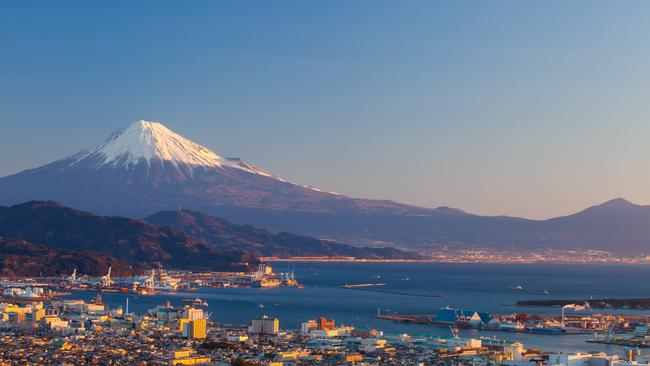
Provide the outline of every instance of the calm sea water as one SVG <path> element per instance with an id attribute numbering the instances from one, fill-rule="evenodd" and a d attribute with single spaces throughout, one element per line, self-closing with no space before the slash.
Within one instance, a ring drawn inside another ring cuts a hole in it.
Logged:
<path id="1" fill-rule="evenodd" d="M 430 326 L 400 324 L 372 318 L 379 308 L 382 313 L 418 314 L 432 314 L 444 306 L 495 313 L 529 312 L 540 313 L 560 313 L 558 308 L 517 308 L 514 304 L 518 299 L 552 298 L 650 297 L 650 265 L 561 265 L 539 264 L 514 265 L 480 264 L 398 263 L 274 263 L 276 271 L 294 270 L 298 280 L 305 285 L 305 289 L 289 288 L 265 289 L 238 288 L 234 289 L 205 289 L 189 292 L 166 293 L 150 296 L 139 296 L 119 294 L 104 294 L 103 298 L 109 306 L 124 305 L 127 296 L 130 302 L 130 311 L 142 312 L 168 300 L 179 305 L 184 297 L 200 297 L 208 301 L 213 320 L 229 324 L 246 324 L 251 318 L 264 314 L 278 317 L 284 329 L 298 329 L 301 322 L 321 316 L 335 319 L 339 323 L 380 329 L 390 333 L 449 335 L 449 329 Z M 463 330 L 461 336 L 496 336 L 503 339 L 520 341 L 531 347 L 562 351 L 592 351 L 597 350 L 620 353 L 621 347 L 586 343 L 587 335 L 568 335 L 562 336 L 517 334 Z M 417 297 L 341 289 L 342 284 L 382 282 L 387 284 L 383 289 L 425 294 L 445 294 L 442 298 Z M 552 293 L 547 297 L 529 293 L 545 289 Z M 95 294 L 79 292 L 71 297 L 91 298 Z M 525 291 L 518 292 L 507 288 L 518 285 L 524 285 Z M 629 313 L 650 314 L 646 312 L 625 311 Z"/>

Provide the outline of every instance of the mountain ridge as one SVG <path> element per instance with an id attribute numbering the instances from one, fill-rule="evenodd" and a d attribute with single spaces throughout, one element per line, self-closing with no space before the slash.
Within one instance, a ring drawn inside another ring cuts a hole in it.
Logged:
<path id="1" fill-rule="evenodd" d="M 248 225 L 236 225 L 226 220 L 195 211 L 189 210 L 177 210 L 173 211 L 160 211 L 145 218 L 144 220 L 159 227 L 173 226 L 217 248 L 228 248 L 234 245 L 239 249 L 247 250 L 260 256 L 271 257 L 304 257 L 308 256 L 351 257 L 366 259 L 417 259 L 421 257 L 413 253 L 404 252 L 391 248 L 383 247 L 379 248 L 357 247 L 284 232 L 274 233 Z"/>
<path id="2" fill-rule="evenodd" d="M 139 220 L 120 217 L 108 217 L 66 207 L 51 201 L 32 201 L 0 209 L 0 237 L 20 239 L 38 245 L 43 245 L 52 249 L 71 251 L 79 253 L 94 252 L 117 259 L 130 265 L 140 267 L 163 265 L 180 269 L 245 270 L 247 266 L 238 264 L 248 262 L 253 266 L 258 262 L 256 257 L 247 252 L 234 250 L 218 251 L 177 229 L 171 228 L 157 228 L 153 225 Z"/>
<path id="3" fill-rule="evenodd" d="M 484 248 L 547 248 L 608 250 L 617 253 L 650 252 L 650 206 L 635 205 L 623 199 L 615 199 L 570 215 L 542 220 L 503 216 L 482 216 L 443 206 L 436 209 L 413 206 L 390 201 L 353 198 L 291 183 L 238 159 L 226 158 L 184 138 L 160 124 L 140 121 L 116 132 L 103 142 L 70 157 L 0 179 L 0 204 L 11 205 L 31 200 L 56 200 L 66 205 L 101 214 L 141 218 L 159 211 L 174 210 L 180 207 L 226 219 L 237 224 L 249 224 L 275 233 L 286 232 L 360 246 L 390 246 L 422 250 L 430 250 L 441 247 Z M 115 148 L 107 146 L 129 136 Z"/>
<path id="4" fill-rule="evenodd" d="M 57 248 L 53 248 L 38 244 L 34 244 L 21 239 L 0 237 L 0 276 L 12 277 L 21 276 L 56 276 L 69 273 L 76 269 L 80 273 L 93 276 L 104 275 L 111 267 L 114 274 L 118 276 L 129 276 L 138 273 L 139 269 L 113 257 L 98 252 L 87 250 L 81 252 Z"/>

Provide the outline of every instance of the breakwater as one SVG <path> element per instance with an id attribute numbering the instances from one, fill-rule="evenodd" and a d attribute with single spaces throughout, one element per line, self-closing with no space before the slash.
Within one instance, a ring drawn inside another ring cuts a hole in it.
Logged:
<path id="1" fill-rule="evenodd" d="M 617 299 L 555 299 L 533 300 L 519 300 L 516 304 L 520 306 L 562 306 L 570 304 L 581 304 L 579 305 L 587 304 L 592 308 L 607 308 L 630 309 L 634 309 L 645 310 L 650 309 L 650 298 L 621 298 Z"/>
<path id="2" fill-rule="evenodd" d="M 362 285 L 344 285 L 340 287 L 351 290 L 373 292 L 380 293 L 397 295 L 418 297 L 435 298 L 439 298 L 444 296 L 442 292 L 435 294 L 427 294 L 406 292 L 375 288 L 378 286 L 382 286 L 385 284 L 377 285 L 364 284 Z"/>

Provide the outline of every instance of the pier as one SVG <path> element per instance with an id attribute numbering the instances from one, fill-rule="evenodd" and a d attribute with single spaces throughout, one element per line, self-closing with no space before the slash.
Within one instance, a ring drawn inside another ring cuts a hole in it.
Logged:
<path id="1" fill-rule="evenodd" d="M 341 287 L 346 288 L 362 288 L 369 287 L 384 286 L 387 284 L 383 283 L 365 283 L 363 284 L 346 284 Z"/>
<path id="2" fill-rule="evenodd" d="M 590 334 L 591 330 L 570 328 L 543 328 L 532 326 L 527 326 L 520 328 L 489 328 L 482 326 L 471 327 L 466 323 L 459 322 L 457 323 L 452 323 L 437 321 L 435 315 L 420 315 L 382 314 L 375 315 L 372 315 L 373 318 L 408 324 L 427 325 L 441 327 L 450 327 L 475 329 L 481 331 L 516 333 L 525 333 L 543 335 L 559 335 L 582 334 Z"/>

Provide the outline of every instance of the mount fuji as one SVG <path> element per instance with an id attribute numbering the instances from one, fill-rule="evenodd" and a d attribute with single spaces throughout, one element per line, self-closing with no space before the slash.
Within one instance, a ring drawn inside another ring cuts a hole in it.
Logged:
<path id="1" fill-rule="evenodd" d="M 503 249 L 507 248 L 527 250 L 540 248 L 597 249 L 626 254 L 650 253 L 650 206 L 640 206 L 621 199 L 613 200 L 572 215 L 545 220 L 534 220 L 502 216 L 478 216 L 451 208 L 422 208 L 384 200 L 357 199 L 289 182 L 240 159 L 224 157 L 197 143 L 190 141 L 157 122 L 138 121 L 113 133 L 103 142 L 71 156 L 37 168 L 0 178 L 0 205 L 12 205 L 34 200 L 53 200 L 68 206 L 101 214 L 143 218 L 157 212 L 184 209 L 226 219 L 237 224 L 249 224 L 276 232 L 289 232 L 358 245 L 425 249 L 459 247 Z M 211 227 L 192 225 L 192 232 L 199 236 Z"/>
<path id="2" fill-rule="evenodd" d="M 201 211 L 243 223 L 252 224 L 276 230 L 291 231 L 336 239 L 358 239 L 357 235 L 348 236 L 342 226 L 350 226 L 349 216 L 421 215 L 430 214 L 433 210 L 380 200 L 356 199 L 289 182 L 237 158 L 224 157 L 199 144 L 185 138 L 158 122 L 138 121 L 114 132 L 105 141 L 71 156 L 34 169 L 27 170 L 0 179 L 0 204 L 11 205 L 33 200 L 54 200 L 65 205 L 102 214 L 143 217 L 161 210 L 173 210 L 179 207 Z M 368 228 L 360 226 L 354 230 L 362 232 Z"/>

